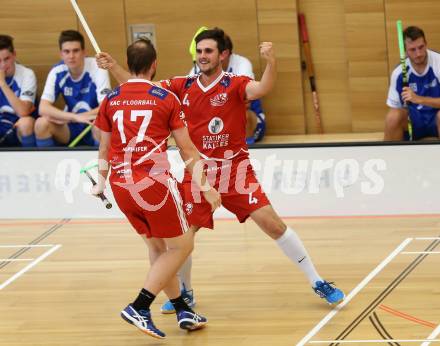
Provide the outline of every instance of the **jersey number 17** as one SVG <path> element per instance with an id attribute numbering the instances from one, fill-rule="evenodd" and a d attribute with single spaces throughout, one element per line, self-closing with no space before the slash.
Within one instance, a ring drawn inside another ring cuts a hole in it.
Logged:
<path id="1" fill-rule="evenodd" d="M 131 110 L 130 115 L 130 121 L 135 122 L 138 117 L 143 117 L 143 120 L 137 134 L 136 143 L 143 142 L 145 134 L 152 117 L 152 110 Z M 113 117 L 113 121 L 117 121 L 117 127 L 120 135 L 121 141 L 124 145 L 127 142 L 124 130 L 123 116 L 124 112 L 123 110 L 119 110 L 114 113 Z"/>

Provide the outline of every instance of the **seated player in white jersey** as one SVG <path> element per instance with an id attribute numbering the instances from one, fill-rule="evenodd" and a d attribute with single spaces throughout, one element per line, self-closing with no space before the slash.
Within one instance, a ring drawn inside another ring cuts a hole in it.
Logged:
<path id="1" fill-rule="evenodd" d="M 0 35 L 0 147 L 7 147 L 16 146 L 31 147 L 35 146 L 34 125 L 35 120 L 32 114 L 35 108 L 35 104 L 37 85 L 35 74 L 32 70 L 16 62 L 16 53 L 13 43 L 13 38 L 7 35 Z"/>
<path id="2" fill-rule="evenodd" d="M 150 307 L 157 294 L 162 290 L 170 297 L 176 312 L 179 327 L 188 330 L 199 329 L 207 323 L 207 319 L 197 314 L 186 304 L 181 296 L 176 275 L 177 270 L 192 250 L 194 243 L 194 228 L 189 228 L 183 209 L 183 202 L 175 180 L 170 176 L 166 150 L 168 137 L 172 134 L 191 172 L 195 173 L 194 180 L 199 187 L 203 187 L 204 195 L 210 202 L 212 212 L 219 206 L 221 201 L 219 193 L 210 187 L 206 180 L 197 150 L 190 139 L 179 99 L 173 93 L 151 83 L 156 70 L 156 51 L 150 40 L 140 39 L 127 47 L 127 64 L 132 76 L 127 82 L 120 85 L 104 99 L 95 124 L 102 132 L 99 153 L 100 164 L 98 184 L 93 187 L 92 192 L 97 195 L 103 192 L 109 171 L 108 162 L 111 166 L 110 183 L 118 206 L 148 246 L 151 266 L 143 287 L 135 301 L 127 306 L 121 313 L 121 317 L 144 332 L 156 338 L 164 338 L 165 334 L 155 326 L 151 318 Z"/>
<path id="3" fill-rule="evenodd" d="M 249 101 L 246 116 L 246 143 L 249 145 L 262 140 L 266 131 L 266 122 L 265 115 L 263 111 L 262 104 L 260 99 Z M 234 73 L 232 74 L 247 76 L 252 79 L 255 79 L 252 64 L 246 57 L 233 53 L 233 44 L 229 35 L 225 34 L 225 38 L 226 48 L 224 52 L 225 56 L 222 62 L 222 67 L 225 72 Z M 194 75 L 200 73 L 200 69 L 195 65 L 190 71 L 189 75 Z"/>
<path id="4" fill-rule="evenodd" d="M 57 145 L 66 145 L 79 135 L 88 125 L 92 124 L 98 112 L 99 105 L 110 90 L 110 82 L 108 72 L 97 67 L 95 59 L 86 56 L 83 36 L 78 31 L 72 30 L 62 31 L 59 40 L 59 45 L 62 61 L 55 65 L 49 72 L 41 99 L 39 110 L 41 116 L 36 122 L 35 126 L 36 142 L 38 147 L 49 147 Z M 79 145 L 93 146 L 97 144 L 96 134 L 89 132 L 79 143 Z M 65 104 L 64 110 L 59 109 L 53 104 L 61 94 Z"/>
<path id="5" fill-rule="evenodd" d="M 409 139 L 418 140 L 427 137 L 431 137 L 439 138 L 440 134 L 440 54 L 431 50 L 427 49 L 427 44 L 423 30 L 415 26 L 411 26 L 405 29 L 403 33 L 406 53 L 407 54 L 406 63 L 408 70 L 408 87 L 403 86 L 403 77 L 401 64 L 395 68 L 391 76 L 387 104 L 390 108 L 386 117 L 384 136 L 384 140 L 398 140 Z M 408 127 L 408 114 L 411 121 Z"/>

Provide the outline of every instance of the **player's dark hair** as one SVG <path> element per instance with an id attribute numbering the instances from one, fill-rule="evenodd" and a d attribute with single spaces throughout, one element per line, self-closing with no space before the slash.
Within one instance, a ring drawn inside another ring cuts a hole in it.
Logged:
<path id="1" fill-rule="evenodd" d="M 62 44 L 66 42 L 70 42 L 75 41 L 80 42 L 81 47 L 84 51 L 85 45 L 85 43 L 83 35 L 79 32 L 75 30 L 66 30 L 61 32 L 60 36 L 58 41 L 60 50 L 62 49 Z"/>
<path id="2" fill-rule="evenodd" d="M 14 52 L 13 39 L 11 36 L 7 35 L 0 35 L 0 50 L 7 49 L 11 52 Z"/>
<path id="3" fill-rule="evenodd" d="M 219 52 L 222 53 L 226 48 L 227 50 L 226 43 L 225 34 L 223 30 L 219 28 L 215 28 L 207 30 L 201 32 L 200 34 L 196 36 L 195 41 L 197 45 L 200 41 L 207 39 L 211 39 L 215 41 L 216 41 Z M 232 46 L 232 41 L 231 44 Z"/>
<path id="4" fill-rule="evenodd" d="M 230 37 L 230 36 L 225 33 L 225 49 L 229 50 L 229 51 L 232 55 L 233 45 L 232 41 Z"/>
<path id="5" fill-rule="evenodd" d="M 408 38 L 412 41 L 416 40 L 419 38 L 423 38 L 426 43 L 426 41 L 424 32 L 421 28 L 414 26 L 408 26 L 403 32 L 403 36 L 404 40 Z"/>
<path id="6" fill-rule="evenodd" d="M 146 38 L 141 38 L 132 43 L 127 49 L 127 64 L 129 69 L 131 73 L 137 75 L 141 74 L 145 74 L 150 68 L 155 60 L 157 56 L 155 48 L 150 40 Z"/>

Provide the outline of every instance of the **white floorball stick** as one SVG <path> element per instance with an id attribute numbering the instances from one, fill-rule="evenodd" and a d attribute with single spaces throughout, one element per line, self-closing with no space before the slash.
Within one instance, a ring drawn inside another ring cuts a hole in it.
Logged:
<path id="1" fill-rule="evenodd" d="M 79 7 L 76 2 L 76 0 L 70 0 L 71 3 L 89 39 L 96 53 L 97 54 L 101 53 L 101 51 L 88 25 Z M 69 145 L 69 147 L 75 147 L 78 142 L 92 129 L 92 125 L 88 125 Z"/>
<path id="2" fill-rule="evenodd" d="M 81 11 L 76 2 L 76 0 L 70 0 L 71 3 L 88 37 L 93 47 L 97 54 L 101 53 L 101 51 L 89 27 Z"/>

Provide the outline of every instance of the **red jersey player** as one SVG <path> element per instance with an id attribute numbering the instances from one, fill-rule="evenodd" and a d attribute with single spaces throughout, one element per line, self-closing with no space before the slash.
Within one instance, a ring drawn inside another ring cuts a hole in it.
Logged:
<path id="1" fill-rule="evenodd" d="M 263 42 L 260 46 L 260 54 L 266 61 L 266 66 L 260 82 L 241 76 L 236 76 L 223 72 L 221 64 L 224 58 L 226 45 L 223 31 L 218 28 L 201 32 L 196 38 L 197 64 L 201 72 L 194 77 L 177 77 L 166 81 L 162 81 L 161 85 L 171 90 L 179 96 L 187 116 L 188 127 L 191 138 L 208 165 L 207 175 L 215 171 L 215 184 L 222 196 L 222 204 L 237 216 L 238 220 L 243 223 L 250 216 L 261 229 L 273 239 L 289 259 L 297 265 L 307 277 L 315 292 L 330 304 L 336 304 L 344 298 L 344 293 L 326 281 L 318 274 L 308 253 L 295 231 L 283 222 L 272 207 L 256 178 L 253 170 L 250 165 L 245 138 L 245 120 L 246 102 L 263 97 L 272 89 L 276 78 L 276 61 L 271 42 Z M 212 214 L 203 198 L 200 204 L 197 200 L 192 201 L 191 214 L 188 219 L 192 225 L 203 227 L 213 227 Z M 119 81 L 126 79 L 124 70 L 107 54 L 103 53 L 97 57 L 99 67 L 109 69 Z M 184 295 L 189 303 L 194 304 L 190 280 L 190 256 L 179 273 Z M 189 187 L 187 176 L 184 187 L 187 196 L 198 197 L 193 187 Z M 172 305 L 168 302 L 162 308 L 163 313 L 174 313 Z"/>
<path id="2" fill-rule="evenodd" d="M 189 161 L 188 168 L 196 174 L 199 168 L 198 181 L 204 192 L 204 197 L 208 200 L 213 210 L 220 205 L 220 195 L 206 183 L 206 178 L 202 171 L 202 165 L 198 164 L 200 157 L 188 134 L 179 100 L 173 93 L 155 85 L 149 81 L 156 71 L 156 53 L 151 41 L 140 39 L 127 48 L 127 60 L 130 71 L 134 78 L 119 86 L 105 98 L 101 106 L 95 124 L 101 131 L 101 141 L 99 150 L 100 172 L 98 183 L 91 192 L 98 194 L 104 190 L 106 178 L 108 174 L 107 160 L 111 166 L 110 182 L 117 204 L 135 229 L 145 239 L 150 251 L 151 267 L 144 286 L 135 301 L 127 306 L 121 313 L 122 318 L 153 337 L 162 338 L 166 335 L 156 327 L 152 321 L 149 307 L 158 293 L 163 289 L 171 299 L 175 307 L 180 328 L 193 330 L 200 328 L 207 323 L 206 318 L 195 313 L 187 306 L 180 293 L 176 275 L 178 269 L 192 250 L 194 239 L 194 228 L 189 228 L 183 209 L 183 202 L 174 180 L 168 172 L 169 168 L 166 154 L 167 140 L 172 133 L 183 156 Z"/>

